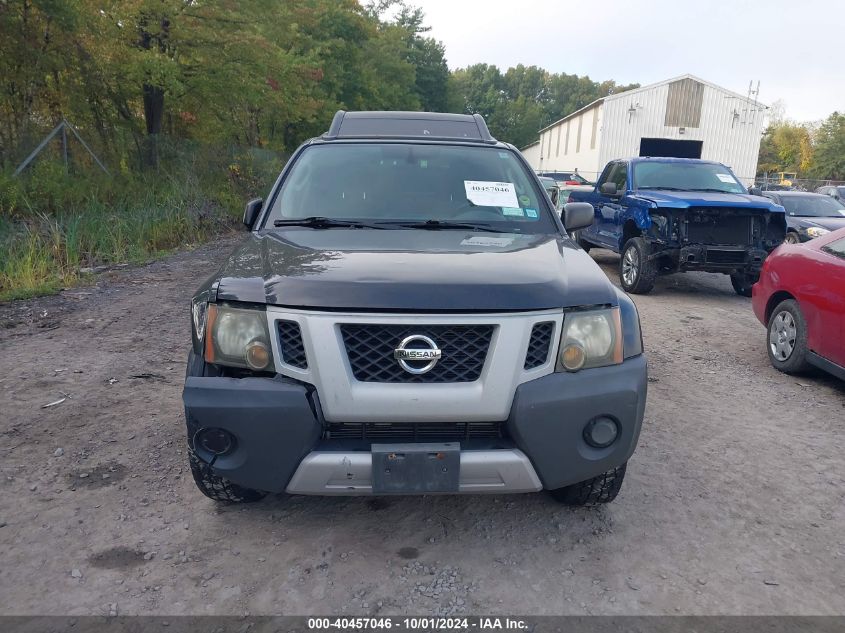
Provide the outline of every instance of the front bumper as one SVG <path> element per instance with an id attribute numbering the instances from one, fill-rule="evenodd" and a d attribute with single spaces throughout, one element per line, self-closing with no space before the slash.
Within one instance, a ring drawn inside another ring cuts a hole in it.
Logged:
<path id="1" fill-rule="evenodd" d="M 727 272 L 739 271 L 752 274 L 759 273 L 763 263 L 768 254 L 765 249 L 698 244 L 692 244 L 681 247 L 675 248 L 667 248 L 654 252 L 652 258 L 670 259 L 678 271 Z"/>
<path id="2" fill-rule="evenodd" d="M 518 386 L 506 425 L 510 445 L 486 450 L 462 449 L 460 493 L 519 492 L 557 488 L 589 479 L 628 461 L 636 446 L 644 414 L 647 384 L 646 358 L 641 354 L 616 366 L 583 370 L 577 373 L 553 373 Z M 323 423 L 318 400 L 310 387 L 286 378 L 253 378 L 187 377 L 183 395 L 190 443 L 198 430 L 211 427 L 224 429 L 236 437 L 235 447 L 228 454 L 215 458 L 194 446 L 197 455 L 219 475 L 245 487 L 272 492 L 288 492 L 306 494 L 371 494 L 370 452 L 321 447 Z M 599 415 L 615 419 L 621 432 L 611 447 L 599 449 L 589 446 L 583 436 L 584 425 Z"/>

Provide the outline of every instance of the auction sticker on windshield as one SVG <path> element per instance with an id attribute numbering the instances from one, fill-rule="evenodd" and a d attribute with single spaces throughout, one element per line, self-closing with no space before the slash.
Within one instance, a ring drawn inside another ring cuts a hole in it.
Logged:
<path id="1" fill-rule="evenodd" d="M 473 204 L 477 206 L 508 207 L 520 207 L 516 195 L 514 183 L 485 181 L 465 181 L 466 198 Z"/>
<path id="2" fill-rule="evenodd" d="M 721 182 L 726 183 L 733 184 L 736 182 L 735 181 L 731 175 L 727 174 L 716 174 L 716 175 Z"/>

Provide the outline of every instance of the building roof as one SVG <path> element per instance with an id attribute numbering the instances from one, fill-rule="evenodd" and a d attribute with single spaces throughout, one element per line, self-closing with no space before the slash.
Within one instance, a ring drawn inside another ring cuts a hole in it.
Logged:
<path id="1" fill-rule="evenodd" d="M 769 107 L 748 97 L 722 87 L 688 73 L 683 75 L 671 78 L 658 82 L 637 88 L 605 96 L 596 100 L 541 129 L 538 133 L 541 134 L 545 131 L 598 105 L 605 101 L 627 97 L 671 83 L 677 81 L 684 79 L 690 79 L 732 96 L 733 97 L 764 108 L 764 109 Z"/>

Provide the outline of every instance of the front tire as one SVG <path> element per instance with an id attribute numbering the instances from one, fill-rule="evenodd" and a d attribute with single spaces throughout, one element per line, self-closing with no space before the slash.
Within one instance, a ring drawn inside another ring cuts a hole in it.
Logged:
<path id="1" fill-rule="evenodd" d="M 637 294 L 646 294 L 652 290 L 657 276 L 657 269 L 654 260 L 649 259 L 651 252 L 648 244 L 643 237 L 635 237 L 628 240 L 623 249 L 620 261 L 620 280 L 622 288 L 628 293 Z"/>
<path id="2" fill-rule="evenodd" d="M 249 503 L 258 501 L 265 497 L 267 493 L 239 486 L 220 476 L 213 473 L 209 466 L 199 459 L 193 449 L 189 447 L 188 452 L 189 463 L 193 478 L 199 490 L 206 496 L 214 501 L 226 503 Z"/>
<path id="3" fill-rule="evenodd" d="M 749 275 L 746 273 L 731 273 L 730 277 L 732 286 L 737 294 L 741 296 L 748 297 L 752 297 L 752 286 L 758 281 L 759 277 Z"/>
<path id="4" fill-rule="evenodd" d="M 806 322 L 796 300 L 790 299 L 782 302 L 775 307 L 770 316 L 767 331 L 767 350 L 771 364 L 780 371 L 789 374 L 803 372 L 811 368 L 806 359 L 808 350 Z"/>
<path id="5" fill-rule="evenodd" d="M 789 231 L 785 237 L 784 242 L 790 244 L 800 244 L 800 238 L 797 232 L 793 231 Z"/>
<path id="6" fill-rule="evenodd" d="M 558 489 L 554 489 L 549 491 L 553 498 L 563 504 L 571 506 L 594 506 L 600 504 L 612 502 L 620 492 L 626 471 L 627 463 L 591 479 Z"/>

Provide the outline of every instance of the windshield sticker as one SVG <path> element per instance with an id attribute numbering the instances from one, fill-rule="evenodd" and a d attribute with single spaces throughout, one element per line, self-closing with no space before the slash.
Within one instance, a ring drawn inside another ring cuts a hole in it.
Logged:
<path id="1" fill-rule="evenodd" d="M 537 218 L 538 216 L 538 212 L 536 209 L 530 208 L 526 208 L 525 211 L 526 216 L 530 218 Z"/>
<path id="2" fill-rule="evenodd" d="M 518 207 L 502 207 L 503 215 L 508 216 L 515 216 L 524 217 L 524 212 L 522 208 Z"/>
<path id="3" fill-rule="evenodd" d="M 735 181 L 733 177 L 728 174 L 716 174 L 716 175 L 720 181 L 724 183 L 735 184 Z"/>
<path id="4" fill-rule="evenodd" d="M 478 237 L 467 238 L 459 243 L 463 246 L 477 246 L 500 247 L 509 247 L 513 242 L 515 238 L 507 237 L 494 237 L 480 236 Z"/>
<path id="5" fill-rule="evenodd" d="M 503 182 L 479 181 L 465 181 L 466 198 L 473 204 L 477 206 L 502 207 L 519 207 L 513 183 Z"/>

